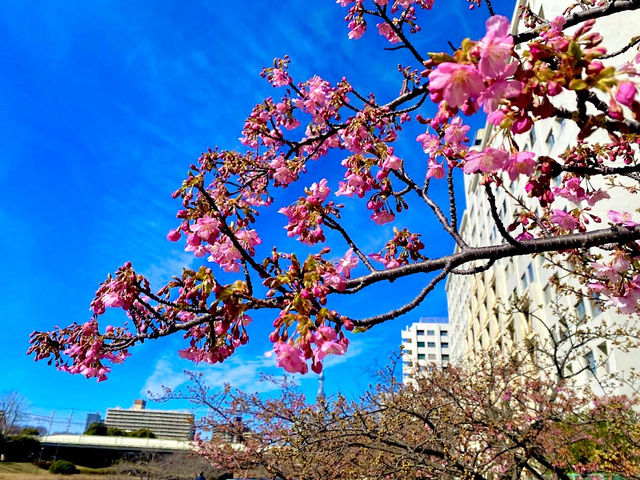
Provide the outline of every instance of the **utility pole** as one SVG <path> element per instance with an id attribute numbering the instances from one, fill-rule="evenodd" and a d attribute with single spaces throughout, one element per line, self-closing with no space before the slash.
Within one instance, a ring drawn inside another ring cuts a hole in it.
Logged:
<path id="1" fill-rule="evenodd" d="M 53 410 L 52 409 L 51 416 L 48 429 L 47 431 L 47 435 L 51 435 L 51 431 L 54 418 L 55 411 Z"/>
<path id="2" fill-rule="evenodd" d="M 73 409 L 72 409 L 70 413 L 67 425 L 65 432 L 67 435 L 69 432 L 70 426 L 72 421 Z"/>

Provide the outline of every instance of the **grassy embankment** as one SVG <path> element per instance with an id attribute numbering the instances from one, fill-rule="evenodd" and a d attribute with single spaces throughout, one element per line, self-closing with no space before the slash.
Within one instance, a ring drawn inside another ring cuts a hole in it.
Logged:
<path id="1" fill-rule="evenodd" d="M 112 469 L 93 469 L 77 466 L 80 473 L 72 475 L 55 475 L 48 472 L 47 470 L 41 469 L 30 463 L 22 462 L 0 462 L 0 480 L 50 480 L 54 479 L 59 480 L 95 480 L 99 479 L 110 480 L 118 480 L 123 477 L 118 476 L 113 473 Z"/>

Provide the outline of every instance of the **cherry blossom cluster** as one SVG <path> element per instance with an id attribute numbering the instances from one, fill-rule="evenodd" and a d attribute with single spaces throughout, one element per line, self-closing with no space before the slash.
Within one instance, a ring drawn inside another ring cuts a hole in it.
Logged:
<path id="1" fill-rule="evenodd" d="M 416 7 L 428 10 L 432 8 L 434 0 L 373 0 L 373 10 L 367 10 L 364 5 L 365 0 L 339 0 L 335 2 L 349 9 L 345 19 L 348 24 L 349 32 L 348 36 L 352 39 L 358 39 L 363 36 L 367 28 L 366 13 L 381 18 L 382 21 L 376 24 L 379 34 L 384 36 L 390 43 L 394 44 L 401 41 L 397 32 L 402 30 L 403 25 L 407 25 L 411 33 L 416 33 L 420 31 L 420 27 L 417 22 Z M 391 12 L 392 18 L 386 15 Z"/>
<path id="2" fill-rule="evenodd" d="M 287 216 L 289 222 L 286 227 L 288 237 L 296 237 L 303 243 L 309 245 L 313 245 L 319 242 L 324 242 L 325 238 L 322 226 L 325 217 L 338 214 L 338 210 L 333 201 L 323 205 L 325 201 L 330 193 L 327 180 L 323 179 L 318 183 L 313 183 L 311 187 L 307 190 L 307 196 L 303 198 L 301 197 L 296 204 L 286 207 L 281 208 L 278 212 Z"/>
<path id="3" fill-rule="evenodd" d="M 328 354 L 343 355 L 350 344 L 344 334 L 344 330 L 353 330 L 353 323 L 348 319 L 340 316 L 337 312 L 326 308 L 327 297 L 331 291 L 344 291 L 346 279 L 350 278 L 351 270 L 357 266 L 358 260 L 350 248 L 336 264 L 326 261 L 322 257 L 330 251 L 326 248 L 319 254 L 309 256 L 305 262 L 301 264 L 295 255 L 280 254 L 273 260 L 276 274 L 263 282 L 270 290 L 266 296 L 274 296 L 278 289 L 287 286 L 290 292 L 273 323 L 274 329 L 270 336 L 277 359 L 277 364 L 289 372 L 307 373 L 308 369 L 307 361 L 311 360 L 311 369 L 318 374 L 322 369 L 322 361 Z M 287 269 L 280 266 L 281 259 L 289 262 Z M 295 325 L 294 333 L 290 334 L 290 328 Z"/>
<path id="4" fill-rule="evenodd" d="M 368 255 L 372 259 L 383 264 L 386 269 L 391 269 L 417 261 L 425 259 L 421 252 L 424 248 L 424 245 L 420 239 L 420 234 L 409 232 L 406 228 L 399 230 L 394 227 L 394 237 L 388 241 L 381 253 L 375 253 Z"/>

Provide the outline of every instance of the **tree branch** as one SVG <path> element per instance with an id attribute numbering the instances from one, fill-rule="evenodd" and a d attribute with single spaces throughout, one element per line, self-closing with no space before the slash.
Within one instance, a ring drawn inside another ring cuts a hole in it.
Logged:
<path id="1" fill-rule="evenodd" d="M 475 260 L 498 260 L 503 258 L 545 252 L 598 247 L 612 243 L 623 244 L 635 241 L 640 239 L 640 226 L 630 227 L 616 226 L 611 228 L 591 231 L 584 233 L 534 239 L 520 242 L 520 248 L 510 244 L 476 247 L 469 247 L 457 253 L 440 258 L 427 260 L 389 270 L 377 271 L 364 276 L 348 280 L 346 287 L 350 289 L 361 289 L 369 285 L 385 280 L 392 280 L 417 273 L 427 273 L 442 269 L 448 266 L 452 269 L 456 267 Z"/>
<path id="2" fill-rule="evenodd" d="M 562 29 L 566 29 L 591 19 L 599 18 L 625 11 L 636 9 L 640 7 L 640 0 L 616 0 L 605 6 L 592 8 L 569 15 Z M 540 34 L 541 27 L 520 33 L 513 36 L 516 45 L 536 38 Z"/>
<path id="3" fill-rule="evenodd" d="M 440 281 L 446 277 L 449 272 L 449 268 L 444 268 L 437 276 L 432 279 L 412 301 L 397 309 L 386 313 L 358 320 L 354 319 L 352 321 L 354 325 L 364 328 L 369 328 L 377 324 L 382 323 L 388 320 L 396 318 L 410 311 L 419 305 L 424 299 L 435 287 Z"/>

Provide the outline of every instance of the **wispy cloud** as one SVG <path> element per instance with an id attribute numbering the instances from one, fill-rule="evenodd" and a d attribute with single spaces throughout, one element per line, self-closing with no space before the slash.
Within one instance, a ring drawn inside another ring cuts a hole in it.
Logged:
<path id="1" fill-rule="evenodd" d="M 193 254 L 186 252 L 181 252 L 175 249 L 171 255 L 163 259 L 159 259 L 153 263 L 146 269 L 145 273 L 150 282 L 152 289 L 156 289 L 165 284 L 174 276 L 180 276 L 182 272 L 183 268 L 192 268 L 195 263 L 196 259 Z"/>
<path id="2" fill-rule="evenodd" d="M 221 364 L 211 365 L 204 364 L 196 365 L 177 358 L 173 354 L 162 357 L 158 360 L 152 373 L 141 390 L 142 395 L 159 395 L 167 388 L 174 390 L 186 384 L 190 380 L 184 371 L 191 371 L 201 374 L 203 383 L 212 389 L 223 388 L 227 383 L 232 387 L 248 392 L 262 393 L 273 392 L 280 388 L 278 384 L 264 379 L 264 375 L 271 375 L 276 378 L 281 376 L 286 372 L 276 366 L 275 356 L 265 354 L 252 357 L 242 356 L 238 354 Z M 358 340 L 352 341 L 347 354 L 343 356 L 329 356 L 324 363 L 325 369 L 330 369 L 353 359 L 365 351 L 365 342 Z M 296 375 L 289 376 L 292 382 L 298 384 L 308 380 L 317 381 L 316 375 Z"/>
<path id="3" fill-rule="evenodd" d="M 278 385 L 271 382 L 262 380 L 264 374 L 280 375 L 283 371 L 276 368 L 274 359 L 263 356 L 258 356 L 247 359 L 238 355 L 226 360 L 223 364 L 209 365 L 205 364 L 195 365 L 186 361 L 167 356 L 158 360 L 152 374 L 146 381 L 140 392 L 144 395 L 156 396 L 162 394 L 165 388 L 175 390 L 187 383 L 189 378 L 185 371 L 190 371 L 201 374 L 203 383 L 212 389 L 221 388 L 228 384 L 235 388 L 249 392 L 262 393 L 278 390 Z"/>
<path id="4" fill-rule="evenodd" d="M 175 360 L 166 356 L 157 361 L 153 372 L 147 380 L 141 390 L 141 394 L 145 396 L 149 395 L 153 396 L 157 396 L 163 393 L 164 388 L 175 389 L 183 384 L 188 379 L 182 370 L 177 369 Z"/>

